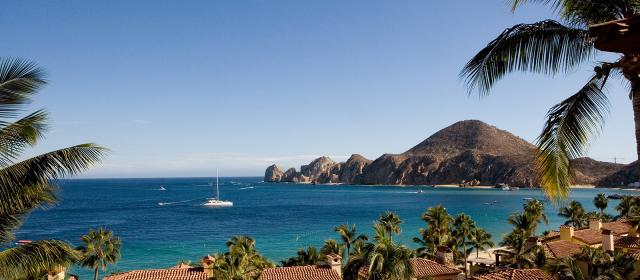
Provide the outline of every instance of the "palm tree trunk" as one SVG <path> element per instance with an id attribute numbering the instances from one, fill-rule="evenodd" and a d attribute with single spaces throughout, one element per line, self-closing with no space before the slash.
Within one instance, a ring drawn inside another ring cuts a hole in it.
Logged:
<path id="1" fill-rule="evenodd" d="M 94 280 L 97 280 L 98 278 L 99 270 L 97 266 L 94 270 Z"/>
<path id="2" fill-rule="evenodd" d="M 633 108 L 634 116 L 635 128 L 636 146 L 638 159 L 640 159 L 640 81 L 632 81 L 631 90 Z M 640 169 L 639 172 L 640 174 Z"/>
<path id="3" fill-rule="evenodd" d="M 622 71 L 624 75 L 630 82 L 631 88 L 631 92 L 630 92 L 632 101 L 634 116 L 635 127 L 636 145 L 638 159 L 640 160 L 640 55 L 626 55 L 621 59 Z"/>

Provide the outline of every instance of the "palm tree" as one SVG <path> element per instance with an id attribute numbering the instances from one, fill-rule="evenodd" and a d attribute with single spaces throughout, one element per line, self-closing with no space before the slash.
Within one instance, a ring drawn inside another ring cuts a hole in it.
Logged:
<path id="1" fill-rule="evenodd" d="M 639 200 L 636 197 L 632 196 L 623 196 L 620 202 L 615 208 L 618 212 L 619 213 L 618 217 L 624 217 L 628 216 L 631 211 L 635 208 L 640 208 L 638 204 L 639 204 Z"/>
<path id="2" fill-rule="evenodd" d="M 12 233 L 19 227 L 22 221 L 32 210 L 49 206 L 57 202 L 55 181 L 60 178 L 72 176 L 82 172 L 101 160 L 106 150 L 93 144 L 84 144 L 61 149 L 19 161 L 16 161 L 28 147 L 35 146 L 43 137 L 47 126 L 48 114 L 42 109 L 16 120 L 34 95 L 46 84 L 44 71 L 33 63 L 17 59 L 0 59 L 0 201 L 0 243 L 10 242 L 14 237 Z M 20 247 L 10 248 L 0 251 L 0 279 L 11 279 L 42 276 L 47 272 L 62 267 L 66 267 L 77 260 L 78 256 L 71 246 L 61 241 L 45 240 L 34 242 Z"/>
<path id="3" fill-rule="evenodd" d="M 576 228 L 580 228 L 587 225 L 587 217 L 585 211 L 580 202 L 572 201 L 568 207 L 560 207 L 558 215 L 568 219 L 563 223 L 566 225 L 571 225 Z"/>
<path id="4" fill-rule="evenodd" d="M 392 240 L 392 234 L 400 234 L 401 230 L 400 225 L 402 222 L 399 217 L 395 212 L 387 211 L 379 217 L 379 223 L 384 226 L 385 229 L 389 235 Z"/>
<path id="5" fill-rule="evenodd" d="M 574 258 L 563 258 L 559 259 L 550 259 L 548 263 L 544 266 L 544 270 L 559 280 L 584 280 L 585 278 L 577 262 Z"/>
<path id="6" fill-rule="evenodd" d="M 450 237 L 450 231 L 449 226 L 453 219 L 442 205 L 438 205 L 434 207 L 428 208 L 426 212 L 422 214 L 422 220 L 428 223 L 430 233 L 435 236 L 433 237 L 437 240 L 436 245 L 444 245 Z"/>
<path id="7" fill-rule="evenodd" d="M 508 223 L 512 225 L 516 229 L 522 230 L 526 233 L 527 237 L 531 236 L 535 234 L 535 230 L 537 226 L 537 223 L 534 216 L 525 213 L 517 212 L 512 214 L 508 218 Z"/>
<path id="8" fill-rule="evenodd" d="M 601 248 L 595 248 L 586 246 L 582 247 L 582 251 L 578 257 L 578 259 L 586 262 L 587 268 L 587 276 L 592 279 L 597 277 L 600 273 L 600 268 L 604 266 L 610 259 L 610 256 Z"/>
<path id="9" fill-rule="evenodd" d="M 214 275 L 214 279 L 225 280 L 253 280 L 258 279 L 263 269 L 270 267 L 274 267 L 274 264 L 269 261 L 258 252 L 255 247 L 255 240 L 247 236 L 233 236 L 227 243 L 228 251 L 223 254 L 215 254 Z"/>
<path id="10" fill-rule="evenodd" d="M 465 275 L 467 275 L 467 241 L 471 238 L 471 234 L 472 230 L 476 227 L 474 221 L 469 216 L 462 213 L 455 217 L 453 224 L 454 229 L 453 234 L 456 238 L 457 242 L 456 246 L 457 245 L 462 247 L 462 252 L 464 261 Z"/>
<path id="11" fill-rule="evenodd" d="M 470 245 L 474 248 L 476 249 L 476 257 L 479 257 L 479 250 L 483 250 L 487 248 L 491 248 L 495 245 L 492 241 L 491 239 L 491 235 L 483 229 L 482 228 L 474 227 L 471 231 L 471 237 L 468 243 Z"/>
<path id="12" fill-rule="evenodd" d="M 329 240 L 325 240 L 325 242 L 321 248 L 320 251 L 321 255 L 325 255 L 334 254 L 341 256 L 345 255 L 344 254 L 344 251 L 346 246 L 343 244 L 339 244 L 336 240 L 332 239 L 327 239 Z"/>
<path id="13" fill-rule="evenodd" d="M 546 215 L 545 212 L 544 203 L 538 200 L 534 199 L 529 201 L 524 205 L 523 210 L 524 208 L 524 213 L 534 218 L 534 220 L 536 223 L 534 227 L 534 233 L 537 226 L 537 224 L 543 222 L 548 225 L 548 220 Z"/>
<path id="14" fill-rule="evenodd" d="M 354 255 L 349 260 L 344 275 L 345 279 L 358 279 L 358 272 L 365 266 L 368 272 L 366 279 L 385 280 L 401 280 L 410 279 L 412 273 L 411 269 L 410 260 L 413 256 L 413 251 L 404 246 L 394 243 L 382 225 L 376 224 L 374 229 L 376 233 L 375 238 L 375 243 L 369 243 L 364 246 L 362 255 Z"/>
<path id="15" fill-rule="evenodd" d="M 360 240 L 365 241 L 368 239 L 366 235 L 363 234 L 357 235 L 356 226 L 354 223 L 350 228 L 347 224 L 342 224 L 333 229 L 337 232 L 346 248 L 347 252 L 347 257 L 351 256 L 350 255 L 350 250 L 353 244 Z"/>
<path id="16" fill-rule="evenodd" d="M 420 247 L 416 250 L 419 257 L 433 257 L 438 246 L 448 245 L 450 240 L 452 239 L 450 225 L 453 219 L 442 205 L 437 205 L 437 206 L 429 208 L 422 214 L 422 220 L 426 222 L 428 227 L 426 229 L 422 228 L 419 228 L 420 238 L 416 237 L 412 238 L 414 242 L 419 244 Z"/>
<path id="17" fill-rule="evenodd" d="M 600 216 L 603 216 L 604 214 L 604 210 L 607 208 L 608 204 L 608 199 L 604 193 L 598 193 L 594 198 L 593 203 L 596 208 L 600 210 Z"/>
<path id="18" fill-rule="evenodd" d="M 121 255 L 121 251 L 122 243 L 120 238 L 114 236 L 112 231 L 108 231 L 101 228 L 96 229 L 98 230 L 92 230 L 87 234 L 82 237 L 83 246 L 76 249 L 80 251 L 82 256 L 80 262 L 81 266 L 92 268 L 94 271 L 94 280 L 98 280 L 99 269 L 106 270 L 108 264 L 115 264 L 119 259 Z"/>
<path id="19" fill-rule="evenodd" d="M 465 80 L 470 93 L 476 91 L 482 96 L 487 95 L 495 83 L 507 74 L 518 71 L 524 71 L 554 75 L 558 73 L 571 71 L 596 57 L 594 43 L 587 29 L 591 25 L 628 17 L 640 11 L 637 1 L 565 0 L 511 0 L 513 11 L 526 3 L 537 3 L 551 6 L 563 23 L 553 20 L 545 20 L 529 24 L 518 24 L 504 31 L 471 59 L 464 67 L 460 74 Z M 575 93 L 549 110 L 546 123 L 536 143 L 538 148 L 537 163 L 541 184 L 547 196 L 554 198 L 567 198 L 572 183 L 571 160 L 585 155 L 590 137 L 599 132 L 610 106 L 608 96 L 604 93 L 607 80 L 616 77 L 623 77 L 629 82 L 636 126 L 637 155 L 640 159 L 640 69 L 637 65 L 637 54 L 626 54 L 611 62 L 597 62 L 593 75 L 584 86 Z"/>
<path id="20" fill-rule="evenodd" d="M 634 267 L 637 261 L 631 254 L 624 253 L 619 251 L 615 251 L 609 262 L 604 264 L 604 270 L 601 275 L 607 276 L 611 279 L 626 279 L 628 275 L 634 271 Z"/>
<path id="21" fill-rule="evenodd" d="M 500 245 L 505 246 L 511 249 L 509 252 L 512 265 L 518 268 L 528 268 L 535 267 L 537 263 L 538 256 L 542 249 L 538 246 L 528 246 L 526 241 L 529 237 L 528 233 L 524 230 L 520 229 L 514 229 L 512 232 L 505 236 Z"/>
<path id="22" fill-rule="evenodd" d="M 305 249 L 301 249 L 297 251 L 297 255 L 286 260 L 280 263 L 284 266 L 299 266 L 319 264 L 322 260 L 322 256 L 315 246 L 310 246 Z"/>

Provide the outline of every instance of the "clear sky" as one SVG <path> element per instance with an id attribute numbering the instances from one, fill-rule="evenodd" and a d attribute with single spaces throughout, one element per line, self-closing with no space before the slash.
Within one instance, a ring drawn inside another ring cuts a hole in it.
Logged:
<path id="1" fill-rule="evenodd" d="M 547 8 L 529 5 L 512 15 L 505 0 L 389 1 L 366 0 L 358 1 L 238 1 L 7 1 L 0 11 L 0 22 L 3 38 L 0 42 L 0 56 L 22 57 L 36 62 L 48 70 L 50 83 L 37 98 L 32 108 L 46 107 L 52 115 L 52 127 L 46 139 L 32 154 L 85 142 L 96 142 L 113 150 L 105 163 L 82 176 L 87 177 L 138 177 L 211 176 L 218 167 L 223 176 L 262 175 L 266 166 L 274 162 L 285 167 L 298 166 L 320 155 L 328 155 L 339 161 L 356 152 L 372 159 L 382 154 L 403 152 L 438 130 L 460 120 L 477 118 L 533 142 L 541 129 L 548 109 L 580 88 L 591 74 L 593 65 L 588 64 L 573 73 L 551 77 L 528 74 L 511 75 L 499 83 L 488 98 L 468 97 L 458 73 L 468 59 L 504 29 L 516 23 L 541 20 L 552 16 Z M 623 156 L 625 163 L 636 159 L 631 106 L 626 89 L 614 80 L 610 92 L 613 108 L 602 135 L 593 142 L 589 155 L 601 161 Z"/>

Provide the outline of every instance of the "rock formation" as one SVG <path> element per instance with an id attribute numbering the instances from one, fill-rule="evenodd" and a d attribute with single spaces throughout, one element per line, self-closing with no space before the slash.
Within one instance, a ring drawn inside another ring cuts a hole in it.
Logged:
<path id="1" fill-rule="evenodd" d="M 360 155 L 354 154 L 345 162 L 337 163 L 327 157 L 321 157 L 301 167 L 300 172 L 290 169 L 278 177 L 277 171 L 283 172 L 275 166 L 268 167 L 264 181 L 269 181 L 359 184 L 411 185 L 451 184 L 468 186 L 475 185 L 493 185 L 501 183 L 522 187 L 534 187 L 540 185 L 534 166 L 535 146 L 528 142 L 508 132 L 476 120 L 460 121 L 441 130 L 414 147 L 401 154 L 385 154 L 373 161 L 367 159 Z M 618 172 L 623 165 L 596 161 L 588 158 L 583 158 L 572 161 L 576 184 L 597 184 L 604 178 Z"/>
<path id="2" fill-rule="evenodd" d="M 267 182 L 280 182 L 284 174 L 284 173 L 281 168 L 274 164 L 270 166 L 266 169 L 265 174 L 264 181 Z"/>

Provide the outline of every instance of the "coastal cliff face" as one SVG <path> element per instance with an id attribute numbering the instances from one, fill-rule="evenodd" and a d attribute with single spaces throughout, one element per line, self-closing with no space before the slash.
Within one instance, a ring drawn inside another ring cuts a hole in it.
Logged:
<path id="1" fill-rule="evenodd" d="M 283 170 L 276 166 L 270 166 L 265 173 L 265 182 L 301 182 L 332 183 L 379 185 L 420 185 L 443 184 L 459 184 L 464 181 L 488 185 L 503 183 L 523 187 L 534 187 L 539 185 L 534 166 L 535 146 L 528 142 L 508 132 L 476 120 L 460 121 L 441 130 L 414 147 L 401 154 L 385 154 L 372 161 L 354 153 L 346 162 L 337 163 L 327 157 L 321 157 L 302 167 L 300 173 L 291 168 L 285 174 L 279 175 Z M 601 162 L 586 158 L 572 161 L 576 184 L 595 184 L 619 171 L 624 166 L 611 163 Z"/>

